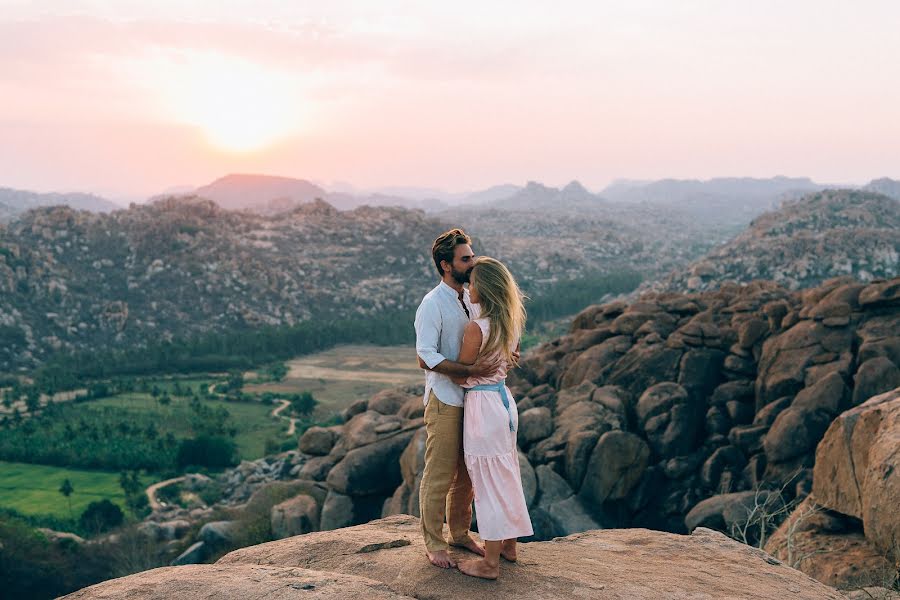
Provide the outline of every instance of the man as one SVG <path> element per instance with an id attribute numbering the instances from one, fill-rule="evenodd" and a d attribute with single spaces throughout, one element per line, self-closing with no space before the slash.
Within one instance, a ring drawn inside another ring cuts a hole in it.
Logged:
<path id="1" fill-rule="evenodd" d="M 432 248 L 432 257 L 442 281 L 423 298 L 415 316 L 416 348 L 420 366 L 426 368 L 425 411 L 426 440 L 424 469 L 420 489 L 421 525 L 428 557 L 432 564 L 444 568 L 457 566 L 449 555 L 449 545 L 462 547 L 483 556 L 485 551 L 469 535 L 474 494 L 462 453 L 463 389 L 448 377 L 485 376 L 496 370 L 498 363 L 481 361 L 471 365 L 464 365 L 457 362 L 465 327 L 470 320 L 478 317 L 478 305 L 471 304 L 468 291 L 463 285 L 468 282 L 475 256 L 471 247 L 471 240 L 461 229 L 453 229 L 437 237 Z M 443 530 L 445 513 L 450 532 L 450 544 L 444 539 Z"/>

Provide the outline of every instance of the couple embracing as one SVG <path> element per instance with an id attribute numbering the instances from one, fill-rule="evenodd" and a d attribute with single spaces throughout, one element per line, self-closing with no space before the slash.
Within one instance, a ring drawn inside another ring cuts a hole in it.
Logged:
<path id="1" fill-rule="evenodd" d="M 518 418 L 515 401 L 505 383 L 506 371 L 518 362 L 519 342 L 525 323 L 523 296 L 509 270 L 496 259 L 474 256 L 469 236 L 457 228 L 438 236 L 431 250 L 441 282 L 423 298 L 415 317 L 416 349 L 420 366 L 426 369 L 425 408 L 426 445 L 424 470 L 420 490 L 421 525 L 428 557 L 432 564 L 445 568 L 457 567 L 467 575 L 491 579 L 499 577 L 499 558 L 516 561 L 516 539 L 533 534 L 522 487 L 516 441 Z M 449 545 L 465 548 L 482 558 L 456 563 L 449 554 Z M 469 535 L 473 498 L 482 547 Z M 443 527 L 445 517 L 449 528 L 450 543 L 444 538 Z"/>

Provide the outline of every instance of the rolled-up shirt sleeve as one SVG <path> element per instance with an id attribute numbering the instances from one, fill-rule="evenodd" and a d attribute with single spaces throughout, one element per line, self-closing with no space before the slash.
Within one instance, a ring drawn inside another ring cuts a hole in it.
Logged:
<path id="1" fill-rule="evenodd" d="M 441 317 L 439 308 L 434 301 L 429 299 L 422 302 L 417 310 L 415 319 L 416 349 L 417 354 L 431 370 L 447 358 L 439 352 L 441 324 Z"/>

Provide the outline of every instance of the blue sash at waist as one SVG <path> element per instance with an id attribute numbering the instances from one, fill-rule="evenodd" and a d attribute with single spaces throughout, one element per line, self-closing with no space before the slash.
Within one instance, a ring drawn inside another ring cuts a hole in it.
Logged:
<path id="1" fill-rule="evenodd" d="M 505 379 L 495 383 L 485 384 L 478 385 L 467 389 L 467 391 L 497 391 L 501 396 L 502 402 L 508 413 L 509 417 L 509 428 L 511 432 L 515 431 L 511 409 L 508 395 L 506 390 Z"/>

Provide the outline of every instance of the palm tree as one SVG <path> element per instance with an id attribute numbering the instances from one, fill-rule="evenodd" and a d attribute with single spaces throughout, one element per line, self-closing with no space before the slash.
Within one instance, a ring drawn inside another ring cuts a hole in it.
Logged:
<path id="1" fill-rule="evenodd" d="M 74 492 L 74 488 L 69 479 L 66 478 L 59 489 L 59 492 L 66 497 L 70 516 L 70 519 L 73 518 L 72 511 L 70 495 Z"/>

